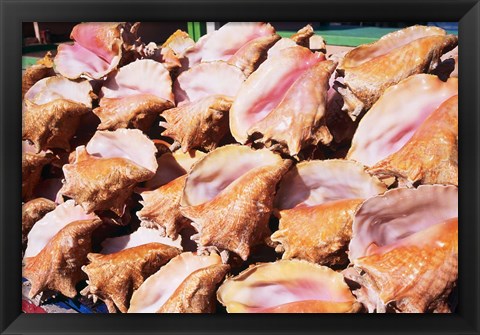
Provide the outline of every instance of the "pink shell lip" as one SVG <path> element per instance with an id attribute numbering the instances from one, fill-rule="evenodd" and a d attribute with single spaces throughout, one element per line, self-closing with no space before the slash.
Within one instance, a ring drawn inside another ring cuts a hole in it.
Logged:
<path id="1" fill-rule="evenodd" d="M 390 190 L 381 195 L 366 200 L 357 211 L 352 226 L 352 239 L 349 246 L 349 258 L 352 262 L 367 255 L 378 247 L 387 246 L 420 231 L 451 218 L 458 217 L 458 188 L 454 186 L 432 185 L 421 185 L 417 189 L 399 188 Z M 370 248 L 373 244 L 376 248 Z"/>

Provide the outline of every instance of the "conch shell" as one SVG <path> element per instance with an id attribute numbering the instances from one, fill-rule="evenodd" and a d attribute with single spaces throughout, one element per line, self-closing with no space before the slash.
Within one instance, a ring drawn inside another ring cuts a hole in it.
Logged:
<path id="1" fill-rule="evenodd" d="M 280 260 L 273 263 L 262 263 L 252 266 L 235 277 L 227 279 L 220 287 L 217 293 L 217 298 L 227 309 L 228 313 L 352 313 L 358 311 L 360 307 L 345 282 L 342 274 L 334 271 L 330 268 L 299 260 Z"/>
<path id="2" fill-rule="evenodd" d="M 72 298 L 76 296 L 77 292 L 75 287 L 77 283 L 85 278 L 85 274 L 81 271 L 81 267 L 87 263 L 87 255 L 91 250 L 91 236 L 94 230 L 98 228 L 103 222 L 99 218 L 94 219 L 77 221 L 70 223 L 59 231 L 48 243 L 39 254 L 33 257 L 25 258 L 25 266 L 23 270 L 23 276 L 31 282 L 31 289 L 28 296 L 32 298 L 42 291 L 50 290 L 57 291 L 66 296 Z"/>
<path id="3" fill-rule="evenodd" d="M 114 130 L 120 128 L 137 128 L 143 130 L 149 129 L 160 113 L 166 109 L 173 107 L 172 81 L 169 72 L 161 63 L 146 59 L 142 59 L 131 63 L 119 69 L 115 75 L 108 78 L 101 90 L 100 106 L 92 111 L 99 117 L 101 122 L 97 129 L 104 130 Z"/>
<path id="4" fill-rule="evenodd" d="M 143 199 L 141 203 L 144 206 L 141 211 L 137 212 L 137 215 L 140 220 L 142 225 L 148 227 L 154 227 L 158 228 L 170 237 L 177 238 L 179 233 L 190 221 L 181 214 L 180 209 L 180 202 L 184 187 L 185 187 L 186 175 L 184 175 L 152 191 L 144 191 L 140 193 Z"/>
<path id="5" fill-rule="evenodd" d="M 136 231 L 128 235 L 119 236 L 117 237 L 107 238 L 101 243 L 102 249 L 100 253 L 103 254 L 108 254 L 117 253 L 126 249 L 133 248 L 143 245 L 152 243 L 156 244 L 160 244 L 164 245 L 171 246 L 180 250 L 182 249 L 181 242 L 181 237 L 174 240 L 167 237 L 161 235 L 157 229 L 153 229 L 144 227 L 139 227 Z"/>
<path id="6" fill-rule="evenodd" d="M 159 124 L 167 129 L 161 135 L 174 139 L 180 145 L 182 150 L 185 153 L 193 149 L 204 149 L 208 151 L 215 149 L 220 141 L 229 132 L 228 117 L 228 113 L 233 102 L 233 99 L 227 96 L 219 95 L 211 95 L 196 101 L 184 104 L 179 107 L 168 109 L 161 115 L 166 121 Z"/>
<path id="7" fill-rule="evenodd" d="M 51 52 L 49 50 L 43 58 L 38 60 L 35 65 L 28 67 L 25 71 L 22 77 L 22 99 L 25 94 L 35 83 L 44 78 L 48 77 L 55 76 L 55 72 L 53 69 L 53 60 Z"/>
<path id="8" fill-rule="evenodd" d="M 335 159 L 331 160 L 302 162 L 286 174 L 280 184 L 275 203 L 277 210 L 275 215 L 279 217 L 279 230 L 272 234 L 271 240 L 281 244 L 276 247 L 276 251 L 284 251 L 282 258 L 287 259 L 297 258 L 325 265 L 331 265 L 344 264 L 347 260 L 346 251 L 351 238 L 353 217 L 357 209 L 364 199 L 385 192 L 387 187 L 376 178 L 369 175 L 361 164 L 351 161 Z"/>
<path id="9" fill-rule="evenodd" d="M 445 102 L 424 121 L 411 138 L 400 150 L 381 161 L 368 171 L 382 179 L 394 176 L 398 179 L 400 185 L 410 185 L 418 183 L 423 184 L 447 184 L 458 185 L 458 96 L 453 96 Z"/>
<path id="10" fill-rule="evenodd" d="M 192 225 L 198 230 L 198 244 L 202 247 L 215 247 L 221 250 L 230 250 L 246 261 L 252 246 L 262 244 L 265 238 L 270 235 L 268 222 L 272 209 L 276 185 L 291 165 L 291 161 L 282 158 L 266 149 L 254 150 L 246 146 L 228 145 L 219 148 L 211 152 L 194 165 L 187 178 L 181 202 L 181 214 L 193 221 Z M 233 159 L 236 164 L 231 164 Z"/>
<path id="11" fill-rule="evenodd" d="M 118 67 L 121 61 L 128 61 L 135 54 L 134 50 L 137 38 L 136 34 L 139 24 L 107 22 L 88 22 L 75 25 L 69 37 L 75 41 L 73 45 L 65 43 L 60 45 L 57 50 L 57 54 L 54 61 L 56 70 L 63 76 L 70 79 L 76 79 L 82 76 L 86 76 L 93 79 L 101 79 Z"/>
<path id="12" fill-rule="evenodd" d="M 345 276 L 358 283 L 361 287 L 354 291 L 360 301 L 366 305 L 370 311 L 385 312 L 387 308 L 402 312 L 445 311 L 446 301 L 458 277 L 458 189 L 454 186 L 424 185 L 416 189 L 399 188 L 388 191 L 383 195 L 371 198 L 363 203 L 355 216 L 353 226 L 353 237 L 349 247 L 349 257 L 355 267 L 345 270 Z"/>
<path id="13" fill-rule="evenodd" d="M 347 157 L 368 166 L 372 166 L 394 153 L 404 146 L 428 116 L 434 112 L 443 102 L 453 96 L 458 94 L 458 78 L 451 78 L 444 82 L 435 76 L 427 74 L 418 74 L 409 77 L 388 88 L 361 120 L 355 133 Z"/>
<path id="14" fill-rule="evenodd" d="M 27 246 L 28 236 L 27 236 L 30 231 L 35 223 L 44 217 L 47 213 L 52 211 L 56 208 L 56 204 L 52 201 L 42 198 L 38 198 L 30 201 L 22 205 L 22 242 L 23 252 Z"/>
<path id="15" fill-rule="evenodd" d="M 75 199 L 89 213 L 98 210 L 110 210 L 119 216 L 123 215 L 126 200 L 130 197 L 137 183 L 148 180 L 154 176 L 157 166 L 155 155 L 157 151 L 154 144 L 140 130 L 126 129 L 119 129 L 114 132 L 98 131 L 91 139 L 86 148 L 82 146 L 76 149 L 76 157 L 74 163 L 62 166 L 66 181 L 61 191 L 65 195 Z"/>
<path id="16" fill-rule="evenodd" d="M 216 254 L 212 254 L 208 256 L 199 256 L 188 252 L 181 254 L 173 259 L 156 273 L 148 278 L 133 295 L 130 304 L 129 313 L 161 313 L 165 312 L 172 313 L 212 313 L 215 309 L 215 294 L 217 284 L 222 280 L 229 268 L 227 264 L 222 264 L 220 256 Z"/>
<path id="17" fill-rule="evenodd" d="M 43 167 L 48 164 L 54 159 L 54 155 L 49 151 L 42 151 L 36 154 L 36 150 L 34 146 L 29 144 L 27 141 L 22 141 L 22 200 L 27 201 L 32 198 L 35 188 L 41 179 L 41 175 Z"/>
<path id="18" fill-rule="evenodd" d="M 172 258 L 178 255 L 181 251 L 174 247 L 158 243 L 150 243 L 126 249 L 112 254 L 106 255 L 91 253 L 86 256 L 91 263 L 81 268 L 88 276 L 88 285 L 82 292 L 83 295 L 94 295 L 94 299 L 99 298 L 105 302 L 110 313 L 114 313 L 117 309 L 123 313 L 127 312 L 129 305 L 130 298 L 134 291 L 138 289 L 145 279 L 157 271 Z"/>
<path id="19" fill-rule="evenodd" d="M 455 47 L 459 39 L 454 35 L 447 35 L 443 29 L 435 27 L 413 26 L 386 35 L 376 42 L 358 47 L 348 52 L 339 64 L 337 72 L 343 79 L 343 83 L 337 82 L 337 90 L 344 98 L 344 108 L 354 121 L 363 110 L 367 110 L 374 104 L 387 88 L 414 74 L 430 72 L 438 63 L 442 55 Z"/>
<path id="20" fill-rule="evenodd" d="M 324 125 L 324 115 L 329 76 L 334 71 L 334 63 L 329 61 L 324 62 L 324 56 L 320 53 L 313 53 L 306 48 L 296 46 L 282 50 L 262 63 L 259 67 L 245 82 L 241 87 L 230 111 L 230 129 L 235 139 L 241 143 L 245 143 L 252 137 L 269 145 L 276 145 L 294 157 L 305 146 L 309 144 L 315 144 L 319 142 L 328 143 L 331 139 L 330 134 Z M 301 114 L 295 101 L 303 101 L 305 106 Z M 315 77 L 315 86 L 311 83 Z"/>
<path id="21" fill-rule="evenodd" d="M 92 88 L 88 81 L 74 82 L 60 76 L 55 76 L 42 79 L 35 84 L 30 89 L 25 95 L 25 105 L 23 111 L 23 118 L 22 139 L 32 141 L 37 152 L 50 148 L 57 148 L 69 150 L 70 146 L 69 142 L 77 130 L 81 116 L 87 113 L 91 110 L 92 104 L 90 95 Z"/>
<path id="22" fill-rule="evenodd" d="M 95 215 L 86 213 L 81 206 L 75 204 L 74 200 L 68 200 L 64 203 L 59 205 L 51 211 L 46 214 L 39 220 L 33 226 L 28 234 L 28 242 L 24 257 L 34 257 L 41 251 L 58 232 L 71 222 L 78 221 L 93 220 L 97 218 Z"/>

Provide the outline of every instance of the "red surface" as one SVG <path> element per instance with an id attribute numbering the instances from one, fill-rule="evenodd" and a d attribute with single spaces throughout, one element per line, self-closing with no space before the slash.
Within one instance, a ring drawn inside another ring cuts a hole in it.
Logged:
<path id="1" fill-rule="evenodd" d="M 22 311 L 25 313 L 47 313 L 44 309 L 38 306 L 37 306 L 30 302 L 22 299 Z"/>

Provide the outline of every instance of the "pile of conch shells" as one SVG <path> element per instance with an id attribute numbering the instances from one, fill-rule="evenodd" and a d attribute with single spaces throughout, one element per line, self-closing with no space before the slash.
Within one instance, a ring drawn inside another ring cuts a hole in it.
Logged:
<path id="1" fill-rule="evenodd" d="M 24 73 L 22 189 L 23 276 L 31 283 L 30 298 L 40 294 L 43 302 L 55 293 L 72 298 L 92 299 L 92 303 L 105 303 L 109 312 L 138 313 L 256 313 L 453 312 L 458 274 L 458 119 L 457 38 L 436 27 L 412 26 L 387 35 L 373 43 L 359 46 L 343 54 L 328 54 L 329 47 L 308 25 L 289 37 L 280 37 L 268 23 L 229 23 L 195 41 L 179 29 L 161 45 L 143 42 L 137 35 L 138 23 L 81 23 L 70 34 L 75 43 L 60 45 L 54 58 L 49 54 Z"/>

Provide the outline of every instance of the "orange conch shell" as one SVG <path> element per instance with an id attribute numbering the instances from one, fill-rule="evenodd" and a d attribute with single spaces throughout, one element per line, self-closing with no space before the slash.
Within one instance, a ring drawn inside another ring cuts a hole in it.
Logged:
<path id="1" fill-rule="evenodd" d="M 46 152 L 44 151 L 37 153 L 35 147 L 31 145 L 26 141 L 22 141 L 22 200 L 27 201 L 32 198 L 33 193 L 35 188 L 40 180 L 43 167 L 48 164 L 54 159 L 54 155 L 49 151 Z"/>
<path id="2" fill-rule="evenodd" d="M 444 30 L 436 27 L 412 26 L 386 35 L 374 43 L 360 46 L 347 53 L 338 66 L 337 71 L 343 78 L 343 83 L 338 82 L 337 90 L 344 98 L 344 108 L 354 120 L 364 110 L 368 110 L 378 99 L 387 88 L 414 74 L 430 72 L 438 63 L 442 55 L 455 47 L 459 39 L 453 35 L 447 35 Z"/>
<path id="3" fill-rule="evenodd" d="M 235 277 L 227 279 L 220 287 L 217 293 L 217 298 L 227 309 L 228 313 L 350 313 L 358 311 L 360 306 L 356 301 L 344 280 L 342 274 L 334 271 L 330 268 L 299 260 L 280 260 L 273 263 L 262 263 L 252 266 Z"/>
<path id="4" fill-rule="evenodd" d="M 53 69 L 53 60 L 52 55 L 49 50 L 43 58 L 38 60 L 35 65 L 28 67 L 25 71 L 22 77 L 22 99 L 25 94 L 35 83 L 44 78 L 48 77 L 55 76 L 55 72 Z"/>
<path id="5" fill-rule="evenodd" d="M 56 204 L 54 202 L 44 198 L 39 198 L 29 201 L 22 205 L 22 246 L 24 251 L 27 246 L 28 236 L 27 236 L 30 231 L 35 223 L 44 217 L 47 213 L 52 211 L 56 208 Z"/>
<path id="6" fill-rule="evenodd" d="M 144 280 L 157 271 L 172 258 L 178 255 L 181 251 L 174 247 L 158 243 L 150 243 L 126 249 L 112 254 L 106 255 L 91 253 L 86 256 L 91 263 L 81 268 L 88 276 L 88 287 L 81 293 L 85 295 L 90 294 L 106 302 L 109 312 L 113 313 L 117 309 L 123 313 L 127 312 L 129 305 L 130 298 L 134 291 L 140 287 Z"/>
<path id="7" fill-rule="evenodd" d="M 424 121 L 411 138 L 400 150 L 381 161 L 371 168 L 369 172 L 376 175 L 380 178 L 387 178 L 393 176 L 398 179 L 400 184 L 404 184 L 411 185 L 416 183 L 425 184 L 447 184 L 458 185 L 458 96 L 453 96 L 445 102 Z"/>
<path id="8" fill-rule="evenodd" d="M 252 246 L 262 244 L 264 240 L 270 233 L 268 222 L 271 213 L 276 186 L 280 179 L 291 165 L 291 161 L 285 160 L 266 149 L 254 150 L 245 146 L 229 145 L 214 150 L 194 165 L 187 178 L 181 202 L 181 214 L 193 221 L 192 225 L 198 230 L 198 244 L 202 247 L 215 247 L 221 250 L 229 250 L 239 255 L 242 259 L 246 260 Z M 235 164 L 230 163 L 235 159 Z"/>
<path id="9" fill-rule="evenodd" d="M 445 311 L 447 298 L 458 277 L 458 189 L 453 186 L 425 185 L 415 189 L 398 188 L 388 191 L 383 195 L 371 198 L 365 202 L 356 213 L 353 225 L 353 237 L 349 247 L 349 256 L 354 266 L 344 271 L 347 277 L 361 285 L 354 293 L 358 296 L 359 300 L 367 306 L 370 311 L 385 312 L 387 308 L 402 312 Z"/>
<path id="10" fill-rule="evenodd" d="M 180 232 L 190 221 L 181 214 L 180 209 L 180 201 L 185 185 L 186 175 L 177 178 L 169 183 L 151 191 L 144 191 L 140 193 L 143 199 L 143 207 L 141 211 L 137 212 L 137 215 L 140 220 L 142 225 L 148 227 L 155 227 L 165 232 L 166 235 L 170 237 L 176 238 Z"/>
<path id="11" fill-rule="evenodd" d="M 59 231 L 48 243 L 39 254 L 33 257 L 29 257 L 25 259 L 25 266 L 23 270 L 23 276 L 31 282 L 31 289 L 28 297 L 33 298 L 39 293 L 46 290 L 52 290 L 57 291 L 66 296 L 72 298 L 76 296 L 77 292 L 75 287 L 78 282 L 85 278 L 85 274 L 81 271 L 81 267 L 87 263 L 87 255 L 91 250 L 91 236 L 94 230 L 103 223 L 99 218 L 87 220 L 77 221 L 70 223 Z"/>
<path id="12" fill-rule="evenodd" d="M 281 183 L 275 201 L 275 205 L 278 210 L 276 214 L 280 219 L 279 224 L 279 230 L 272 234 L 271 241 L 279 243 L 276 251 L 284 251 L 282 258 L 287 259 L 298 258 L 325 265 L 344 264 L 347 260 L 346 250 L 351 239 L 353 215 L 364 199 L 385 192 L 387 187 L 376 178 L 369 175 L 361 164 L 351 161 L 334 159 L 334 160 L 302 162 L 286 174 Z"/>
<path id="13" fill-rule="evenodd" d="M 50 148 L 58 148 L 68 150 L 70 146 L 69 142 L 77 130 L 80 121 L 80 117 L 90 111 L 92 106 L 90 93 L 93 89 L 88 81 L 74 82 L 60 76 L 44 78 L 33 85 L 25 95 L 25 104 L 23 112 L 23 116 L 22 139 L 32 141 L 37 152 Z"/>
<path id="14" fill-rule="evenodd" d="M 112 130 L 120 128 L 135 128 L 143 130 L 149 129 L 160 113 L 164 110 L 173 107 L 172 81 L 168 70 L 160 63 L 146 59 L 138 60 L 123 67 L 113 76 L 108 78 L 101 90 L 101 97 L 99 107 L 92 111 L 100 118 L 101 122 L 97 129 L 104 130 L 108 129 Z"/>
<path id="15" fill-rule="evenodd" d="M 166 265 L 157 272 L 148 278 L 133 295 L 130 304 L 129 313 L 153 313 L 157 312 L 196 313 L 202 313 L 213 312 L 215 308 L 215 293 L 217 284 L 222 280 L 229 266 L 222 264 L 220 256 L 216 254 L 212 254 L 208 256 L 198 256 L 188 252 L 181 254 L 173 259 Z"/>
<path id="16" fill-rule="evenodd" d="M 161 135 L 173 138 L 180 145 L 183 152 L 187 152 L 193 149 L 204 149 L 208 151 L 215 149 L 220 141 L 228 132 L 228 112 L 233 101 L 231 97 L 220 95 L 212 95 L 193 102 L 187 103 L 175 108 L 169 109 L 162 113 L 162 117 L 167 121 L 159 124 L 167 129 Z"/>

